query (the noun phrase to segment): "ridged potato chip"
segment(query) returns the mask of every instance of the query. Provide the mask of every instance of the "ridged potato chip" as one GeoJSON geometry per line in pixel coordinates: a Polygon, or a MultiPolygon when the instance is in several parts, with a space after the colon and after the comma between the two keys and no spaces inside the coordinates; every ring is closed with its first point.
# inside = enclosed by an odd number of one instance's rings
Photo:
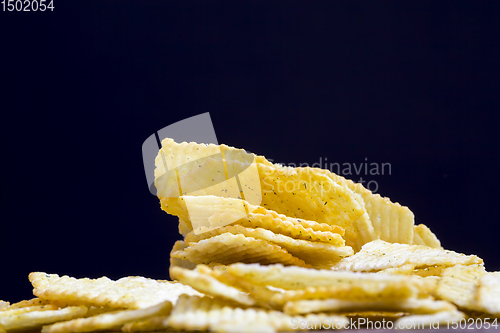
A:
{"type": "Polygon", "coordinates": [[[183,283],[188,285],[205,294],[233,301],[246,306],[251,306],[256,304],[256,300],[252,297],[238,289],[220,282],[209,274],[195,270],[190,270],[179,267],[173,267],[171,271],[172,277],[183,283]]]}
{"type": "MultiPolygon", "coordinates": [[[[224,156],[222,163],[212,163],[220,167],[205,167],[200,163],[195,167],[191,167],[189,172],[181,174],[177,171],[178,185],[173,177],[163,177],[167,173],[164,164],[169,162],[169,156],[173,154],[175,163],[170,167],[177,167],[188,160],[207,159],[214,156],[217,146],[192,143],[176,143],[171,139],[165,139],[162,143],[162,148],[156,160],[155,181],[163,209],[172,214],[178,215],[177,203],[173,200],[166,200],[183,194],[193,194],[183,188],[182,184],[194,184],[205,189],[200,189],[199,195],[218,195],[216,191],[206,189],[222,183],[215,178],[222,174],[220,165],[224,165],[226,172],[226,181],[234,180],[235,176],[243,177],[245,185],[251,177],[245,177],[245,173],[247,169],[255,168],[259,176],[260,194],[252,195],[250,190],[243,186],[240,191],[245,199],[250,202],[289,216],[346,227],[363,214],[364,210],[354,198],[353,193],[349,188],[340,186],[327,176],[311,168],[290,168],[272,164],[263,157],[245,153],[241,150],[223,145],[219,146],[224,156]]],[[[256,183],[256,178],[249,183],[256,183]]],[[[224,194],[219,196],[230,197],[224,194]]]]}
{"type": "Polygon", "coordinates": [[[442,265],[450,266],[460,264],[470,265],[471,264],[478,264],[482,263],[482,259],[474,255],[466,255],[447,250],[431,248],[426,246],[390,243],[381,240],[377,240],[366,244],[362,247],[361,251],[352,256],[343,259],[332,267],[333,270],[362,271],[376,271],[389,268],[395,268],[412,263],[417,269],[429,266],[442,265]]]}
{"type": "Polygon", "coordinates": [[[6,330],[36,328],[46,324],[54,323],[55,322],[68,320],[84,316],[87,312],[87,307],[83,306],[75,306],[59,309],[51,305],[41,305],[39,306],[33,306],[16,309],[8,310],[0,312],[0,327],[6,330]]]}
{"type": "Polygon", "coordinates": [[[328,243],[338,246],[344,245],[344,229],[333,225],[289,217],[261,207],[251,205],[244,200],[231,198],[224,198],[213,196],[183,196],[178,198],[180,207],[184,210],[185,215],[189,215],[199,221],[206,220],[205,224],[209,225],[206,230],[202,229],[198,230],[196,234],[206,231],[211,231],[210,227],[224,226],[228,219],[234,221],[228,224],[254,228],[262,228],[267,229],[277,234],[282,234],[293,238],[311,241],[316,241],[328,243]]]}
{"type": "Polygon", "coordinates": [[[331,322],[338,323],[338,327],[344,327],[348,321],[344,316],[325,314],[318,314],[303,316],[290,316],[277,311],[255,308],[248,308],[244,309],[235,307],[230,303],[219,300],[206,297],[187,297],[181,296],[173,310],[170,317],[164,321],[165,326],[178,330],[206,330],[222,332],[254,332],[258,329],[266,332],[285,331],[289,331],[297,327],[293,326],[303,322],[325,322],[325,318],[331,322]]]}
{"type": "Polygon", "coordinates": [[[482,310],[475,301],[480,278],[486,273],[484,266],[480,265],[471,265],[467,266],[459,265],[458,265],[444,269],[438,284],[436,293],[439,298],[449,301],[460,307],[460,308],[472,310],[482,310]]]}
{"type": "Polygon", "coordinates": [[[414,230],[413,235],[413,244],[416,245],[423,245],[428,246],[434,248],[442,249],[441,243],[434,233],[425,225],[424,224],[420,224],[413,227],[414,230]]]}
{"type": "Polygon", "coordinates": [[[100,330],[118,329],[123,325],[128,322],[160,315],[168,315],[172,309],[172,304],[168,300],[150,307],[135,309],[124,310],[101,314],[92,317],[84,318],[80,318],[53,324],[42,328],[42,333],[61,333],[84,332],[90,332],[100,330]]]}
{"type": "MultiPolygon", "coordinates": [[[[179,267],[189,269],[194,269],[196,266],[196,264],[191,262],[191,261],[173,257],[174,256],[170,255],[170,265],[169,272],[171,277],[171,273],[170,270],[174,267],[179,267]]],[[[174,252],[183,250],[188,247],[186,243],[180,240],[175,242],[173,247],[170,253],[171,254],[174,252]]]]}
{"type": "Polygon", "coordinates": [[[343,258],[353,254],[352,248],[345,246],[335,246],[331,244],[319,242],[312,242],[303,240],[299,240],[283,235],[274,233],[268,230],[261,228],[247,228],[240,225],[230,225],[200,234],[196,235],[192,232],[186,235],[185,242],[189,244],[196,242],[222,234],[229,233],[236,235],[240,234],[246,237],[252,237],[256,239],[261,239],[277,245],[286,250],[291,254],[296,257],[303,260],[314,267],[329,267],[343,258]]]}
{"type": "MultiPolygon", "coordinates": [[[[417,277],[413,277],[401,275],[377,274],[371,274],[351,272],[340,272],[329,270],[319,270],[290,266],[286,267],[279,264],[266,266],[262,266],[257,264],[246,264],[238,263],[227,266],[227,272],[235,276],[259,285],[266,286],[271,286],[284,289],[293,290],[320,287],[324,287],[328,289],[310,289],[311,296],[315,293],[322,294],[335,293],[336,287],[339,295],[349,295],[349,289],[353,297],[358,297],[371,295],[375,298],[378,294],[387,296],[391,293],[394,297],[399,293],[404,296],[398,297],[408,297],[416,294],[417,290],[421,283],[417,277]]],[[[298,293],[304,293],[303,290],[298,293]]]]}
{"type": "Polygon", "coordinates": [[[422,314],[439,312],[444,311],[453,311],[457,309],[450,303],[445,301],[429,299],[411,298],[405,298],[407,299],[368,301],[344,300],[336,299],[314,300],[303,300],[287,302],[284,307],[284,312],[291,315],[318,312],[334,312],[373,311],[373,310],[380,311],[405,312],[422,314]]]}
{"type": "Polygon", "coordinates": [[[175,251],[171,253],[172,257],[178,258],[201,264],[207,264],[211,262],[215,262],[223,264],[228,264],[236,262],[257,262],[266,264],[277,263],[282,263],[286,265],[307,266],[307,264],[302,260],[293,256],[282,248],[267,241],[241,235],[234,235],[229,233],[225,233],[195,243],[191,243],[188,247],[180,251],[175,251]]]}
{"type": "Polygon", "coordinates": [[[158,304],[168,300],[174,303],[180,294],[187,293],[193,295],[200,294],[190,287],[177,283],[166,281],[160,281],[149,279],[142,277],[127,277],[114,281],[106,277],[95,279],[87,279],[89,278],[78,279],[66,276],[59,277],[57,274],[48,274],[40,272],[34,272],[29,274],[29,278],[34,288],[34,294],[40,298],[62,302],[66,302],[68,304],[102,306],[114,308],[143,308],[158,304]]]}
{"type": "Polygon", "coordinates": [[[10,303],[5,301],[0,300],[0,311],[2,311],[4,309],[9,307],[10,305],[10,303]]]}
{"type": "Polygon", "coordinates": [[[496,316],[500,316],[500,272],[489,272],[479,277],[479,284],[477,292],[477,304],[478,308],[482,309],[490,314],[496,316]]]}

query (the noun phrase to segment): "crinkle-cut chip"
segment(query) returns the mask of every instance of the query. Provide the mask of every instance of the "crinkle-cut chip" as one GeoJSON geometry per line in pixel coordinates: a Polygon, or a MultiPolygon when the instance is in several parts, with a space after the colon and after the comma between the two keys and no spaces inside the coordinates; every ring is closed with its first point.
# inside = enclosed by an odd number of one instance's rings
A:
{"type": "Polygon", "coordinates": [[[426,246],[390,243],[380,240],[376,240],[362,246],[361,251],[352,256],[343,259],[332,267],[333,270],[368,271],[376,271],[389,268],[394,268],[409,264],[414,264],[416,268],[438,265],[446,265],[450,266],[460,264],[470,265],[471,264],[478,264],[482,263],[482,259],[474,255],[466,255],[447,250],[430,248],[426,246]]]}
{"type": "Polygon", "coordinates": [[[223,264],[228,264],[236,262],[257,262],[265,264],[282,263],[286,265],[307,266],[304,261],[293,256],[284,249],[267,241],[241,235],[235,235],[226,233],[206,239],[200,241],[196,243],[192,243],[184,250],[172,252],[170,256],[201,264],[207,264],[211,262],[215,262],[223,264]]]}
{"type": "Polygon", "coordinates": [[[500,316],[500,272],[489,272],[479,277],[479,285],[477,293],[477,303],[478,307],[483,309],[490,314],[496,316],[500,316]]]}
{"type": "Polygon", "coordinates": [[[173,277],[182,282],[205,294],[223,298],[229,300],[248,306],[255,305],[256,301],[255,299],[242,291],[231,286],[225,284],[208,274],[195,270],[184,269],[179,267],[173,267],[171,271],[173,277]]]}
{"type": "MultiPolygon", "coordinates": [[[[180,207],[184,210],[185,215],[200,221],[206,220],[205,224],[211,226],[206,231],[210,231],[216,226],[223,226],[228,223],[224,222],[229,219],[232,225],[240,225],[244,227],[267,229],[277,234],[282,234],[293,238],[314,241],[329,243],[338,246],[344,245],[345,241],[342,237],[344,234],[344,229],[338,226],[295,218],[289,217],[275,212],[262,207],[254,206],[245,201],[240,199],[216,197],[217,196],[183,196],[178,198],[180,207]]],[[[205,231],[202,229],[195,230],[195,234],[199,234],[205,231]]],[[[190,222],[189,226],[184,226],[181,228],[187,230],[192,227],[190,222]]]]}
{"type": "Polygon", "coordinates": [[[42,328],[42,333],[60,333],[83,332],[90,332],[99,330],[114,329],[118,329],[127,322],[138,320],[154,316],[163,315],[168,315],[172,309],[172,302],[166,301],[150,307],[135,309],[124,310],[101,314],[92,317],[75,319],[68,321],[56,323],[42,328]]]}
{"type": "Polygon", "coordinates": [[[191,223],[189,220],[185,220],[181,218],[179,218],[179,223],[178,227],[179,233],[183,236],[184,236],[188,233],[193,230],[191,223]]]}
{"type": "Polygon", "coordinates": [[[270,166],[259,163],[258,168],[261,179],[262,197],[261,206],[288,216],[335,225],[346,228],[362,215],[364,211],[354,197],[353,192],[348,188],[339,185],[313,168],[293,168],[274,165],[270,166]]]}
{"type": "MultiPolygon", "coordinates": [[[[356,253],[360,250],[363,245],[373,240],[378,239],[372,224],[369,216],[366,211],[358,219],[354,221],[352,226],[345,231],[345,235],[346,243],[352,247],[356,253]]],[[[364,209],[364,203],[361,198],[361,202],[364,209]]]]}
{"type": "Polygon", "coordinates": [[[476,297],[480,278],[486,273],[484,266],[480,265],[471,265],[467,266],[459,265],[458,265],[444,269],[438,284],[436,292],[437,297],[451,302],[463,309],[476,310],[482,310],[476,303],[476,297]]]}
{"type": "Polygon", "coordinates": [[[20,314],[37,311],[57,310],[58,308],[57,306],[50,304],[47,304],[43,305],[35,305],[19,308],[7,309],[1,312],[0,313],[0,317],[14,316],[20,314]]]}
{"type": "MultiPolygon", "coordinates": [[[[301,218],[338,225],[343,227],[351,225],[353,221],[363,214],[363,210],[353,197],[353,193],[349,188],[338,185],[331,178],[312,168],[292,168],[270,163],[264,157],[246,153],[242,154],[238,153],[243,151],[225,145],[215,146],[192,143],[183,143],[179,144],[170,139],[162,141],[162,147],[156,160],[155,182],[162,205],[172,215],[176,210],[174,201],[166,202],[164,198],[184,190],[181,184],[188,184],[205,183],[221,173],[215,168],[194,168],[182,175],[178,173],[180,185],[174,183],[174,177],[165,177],[164,160],[168,162],[168,158],[164,158],[165,154],[176,154],[175,160],[180,162],[173,163],[172,166],[199,159],[207,159],[215,155],[215,151],[219,148],[223,151],[225,168],[227,172],[226,178],[238,175],[243,177],[242,192],[246,199],[254,204],[259,204],[255,198],[263,200],[259,205],[289,216],[301,218]],[[260,193],[256,195],[244,186],[247,182],[256,183],[257,179],[244,174],[249,169],[256,169],[259,175],[260,193]]],[[[253,186],[256,192],[258,186],[253,186]]]]}
{"type": "Polygon", "coordinates": [[[442,249],[441,243],[437,237],[425,224],[414,225],[413,240],[413,245],[424,245],[429,247],[434,248],[442,249]]]}
{"type": "Polygon", "coordinates": [[[0,311],[2,311],[4,309],[8,308],[10,305],[10,303],[2,300],[0,300],[0,311]]]}
{"type": "Polygon", "coordinates": [[[269,310],[258,308],[239,308],[230,303],[218,299],[214,299],[207,297],[187,297],[181,296],[168,319],[164,322],[165,326],[178,330],[204,330],[228,332],[255,331],[256,328],[264,328],[268,331],[288,331],[299,328],[300,323],[309,323],[326,322],[327,319],[334,323],[337,322],[339,327],[344,327],[348,322],[346,317],[342,316],[327,314],[319,314],[304,316],[290,316],[278,311],[269,310]]]}
{"type": "Polygon", "coordinates": [[[329,270],[317,270],[291,266],[285,267],[279,264],[275,265],[263,266],[256,264],[243,264],[239,263],[228,266],[227,270],[230,274],[258,285],[265,286],[272,286],[289,290],[306,289],[306,292],[302,291],[297,292],[313,295],[317,292],[319,298],[323,295],[334,294],[343,295],[348,298],[351,291],[353,297],[358,297],[370,295],[374,297],[379,293],[386,296],[392,295],[394,298],[399,293],[400,297],[406,297],[417,294],[417,288],[421,286],[421,281],[416,277],[400,275],[359,273],[353,272],[340,272],[329,270]],[[314,287],[324,287],[327,289],[321,289],[315,290],[314,287]],[[306,288],[310,288],[308,292],[306,288]]]}
{"type": "Polygon", "coordinates": [[[242,291],[246,293],[256,300],[255,301],[254,305],[261,307],[280,310],[283,304],[278,304],[271,301],[272,297],[278,293],[282,293],[284,291],[271,290],[264,286],[257,285],[243,279],[234,276],[222,270],[214,270],[205,265],[198,265],[195,270],[216,279],[225,285],[242,291]]]}
{"type": "Polygon", "coordinates": [[[50,301],[45,299],[36,298],[32,298],[34,299],[20,301],[4,308],[4,310],[8,310],[24,308],[28,307],[45,305],[50,303],[50,301]]]}
{"type": "Polygon", "coordinates": [[[307,300],[291,301],[286,303],[283,310],[288,314],[303,314],[317,312],[337,312],[370,311],[374,310],[379,311],[405,312],[421,314],[441,312],[442,311],[452,311],[457,309],[454,305],[446,301],[429,299],[411,298],[406,299],[369,301],[357,300],[326,299],[324,300],[307,300]]]}
{"type": "Polygon", "coordinates": [[[121,327],[122,332],[146,332],[159,331],[167,328],[162,323],[168,318],[168,314],[167,316],[155,316],[140,320],[129,322],[121,327]]]}
{"type": "Polygon", "coordinates": [[[350,300],[380,301],[402,299],[418,296],[419,290],[417,286],[417,281],[411,278],[400,278],[384,277],[380,275],[376,276],[376,274],[360,273],[364,275],[373,275],[364,279],[355,279],[338,283],[333,283],[329,286],[308,287],[304,289],[292,290],[288,290],[281,294],[278,293],[272,297],[271,301],[275,304],[284,304],[289,301],[304,300],[329,299],[333,298],[337,299],[350,300]]]}
{"type": "Polygon", "coordinates": [[[68,320],[84,316],[87,311],[87,306],[74,306],[58,309],[51,305],[42,305],[40,306],[34,306],[4,311],[0,312],[0,326],[6,330],[23,329],[40,327],[43,325],[61,321],[68,320]]]}
{"type": "Polygon", "coordinates": [[[334,181],[340,185],[348,188],[361,196],[365,204],[364,208],[369,216],[371,225],[374,229],[375,236],[372,234],[365,238],[366,242],[376,239],[381,239],[385,241],[402,243],[411,245],[413,238],[414,215],[408,207],[402,206],[398,203],[391,202],[389,198],[382,197],[378,194],[374,194],[360,183],[356,183],[350,180],[324,169],[318,169],[334,181]]]}
{"type": "MultiPolygon", "coordinates": [[[[188,260],[184,260],[179,258],[177,258],[170,256],[170,267],[169,271],[174,267],[179,267],[189,269],[194,269],[196,266],[196,264],[188,260]]],[[[173,247],[170,253],[183,250],[189,246],[184,242],[186,241],[179,240],[175,242],[173,247]]]]}
{"type": "Polygon", "coordinates": [[[30,273],[29,278],[34,288],[34,294],[40,298],[62,302],[69,304],[78,304],[109,307],[114,308],[143,308],[158,304],[168,300],[174,303],[180,294],[184,294],[199,295],[200,294],[190,287],[178,283],[167,281],[159,281],[142,277],[125,277],[115,281],[105,277],[97,279],[91,279],[87,278],[77,279],[72,277],[64,276],[60,277],[56,274],[48,274],[40,272],[30,273]]]}
{"type": "Polygon", "coordinates": [[[464,313],[457,310],[451,311],[444,311],[431,314],[427,314],[411,315],[403,317],[395,321],[393,327],[397,329],[410,329],[412,330],[428,328],[436,329],[440,328],[446,328],[450,326],[455,323],[460,322],[461,319],[465,319],[467,317],[464,313]]]}
{"type": "Polygon", "coordinates": [[[328,267],[345,257],[353,254],[352,248],[345,246],[335,246],[331,244],[301,240],[297,240],[284,235],[274,233],[268,230],[260,228],[247,228],[240,225],[222,227],[211,231],[196,235],[192,232],[186,235],[185,242],[189,244],[222,234],[229,233],[236,235],[240,234],[246,237],[252,237],[256,239],[261,239],[277,245],[286,250],[291,254],[303,260],[314,267],[328,267]]]}

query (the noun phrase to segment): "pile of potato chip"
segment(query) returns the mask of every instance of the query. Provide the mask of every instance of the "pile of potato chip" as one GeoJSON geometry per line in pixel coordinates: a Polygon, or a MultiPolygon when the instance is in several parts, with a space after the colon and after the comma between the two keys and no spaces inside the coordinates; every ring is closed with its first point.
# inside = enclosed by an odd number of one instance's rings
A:
{"type": "Polygon", "coordinates": [[[0,331],[39,329],[45,333],[105,331],[123,331],[206,330],[216,332],[268,332],[317,329],[390,328],[412,329],[425,327],[460,328],[496,328],[500,314],[500,272],[487,272],[481,258],[443,249],[437,237],[423,224],[415,225],[413,213],[407,208],[371,192],[361,185],[322,169],[312,168],[292,168],[272,163],[264,158],[232,147],[191,143],[178,143],[166,138],[156,160],[155,181],[162,209],[179,218],[179,232],[184,238],[176,243],[171,253],[170,277],[176,281],[155,280],[139,277],[127,277],[114,281],[104,277],[99,279],[77,278],[36,272],[29,275],[36,298],[10,305],[0,301],[0,331]]]}

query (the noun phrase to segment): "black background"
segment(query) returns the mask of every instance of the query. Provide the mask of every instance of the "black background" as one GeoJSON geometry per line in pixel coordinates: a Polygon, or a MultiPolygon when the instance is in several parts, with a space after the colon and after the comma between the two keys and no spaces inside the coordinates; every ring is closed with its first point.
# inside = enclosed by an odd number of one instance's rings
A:
{"type": "Polygon", "coordinates": [[[498,246],[499,163],[498,143],[500,74],[499,1],[446,2],[442,1],[248,2],[93,1],[75,2],[54,0],[54,12],[0,12],[1,44],[0,78],[2,153],[0,229],[0,298],[11,302],[32,297],[27,275],[34,270],[83,277],[142,275],[154,278],[167,278],[169,250],[178,237],[176,220],[160,210],[158,199],[149,193],[142,162],[141,145],[150,134],[172,123],[203,112],[210,112],[219,142],[240,147],[283,163],[316,163],[320,158],[339,163],[391,163],[391,175],[366,177],[378,182],[378,192],[413,209],[417,223],[426,223],[442,241],[443,247],[484,258],[488,270],[499,270],[498,246]]]}

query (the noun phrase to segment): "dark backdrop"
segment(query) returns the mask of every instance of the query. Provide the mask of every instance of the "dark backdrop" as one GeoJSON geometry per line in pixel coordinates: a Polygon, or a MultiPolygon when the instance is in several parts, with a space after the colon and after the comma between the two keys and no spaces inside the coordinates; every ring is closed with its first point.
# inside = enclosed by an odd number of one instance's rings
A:
{"type": "Polygon", "coordinates": [[[140,154],[142,143],[151,133],[184,118],[210,111],[219,142],[243,148],[282,163],[313,163],[323,161],[342,163],[391,163],[391,174],[364,177],[377,182],[379,193],[412,208],[418,223],[426,223],[442,241],[443,247],[468,254],[474,253],[485,259],[488,270],[499,270],[498,246],[499,158],[497,129],[499,125],[499,2],[417,1],[281,2],[265,1],[245,3],[145,1],[127,2],[85,1],[77,4],[55,0],[54,12],[20,13],[0,12],[1,42],[1,76],[2,153],[0,229],[0,299],[15,301],[32,297],[27,275],[34,270],[83,277],[142,275],[154,278],[167,278],[169,249],[178,237],[176,220],[160,210],[158,199],[149,194],[140,154]]]}

